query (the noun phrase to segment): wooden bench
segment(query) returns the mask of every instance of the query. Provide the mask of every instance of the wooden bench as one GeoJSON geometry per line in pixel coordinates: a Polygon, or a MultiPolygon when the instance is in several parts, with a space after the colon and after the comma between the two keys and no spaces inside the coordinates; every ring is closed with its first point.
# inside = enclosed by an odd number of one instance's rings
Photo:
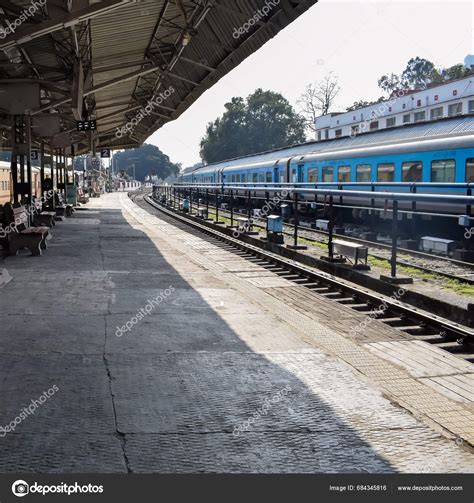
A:
{"type": "Polygon", "coordinates": [[[360,260],[363,260],[365,265],[367,265],[368,255],[368,247],[360,244],[342,240],[337,239],[333,239],[333,252],[337,254],[353,260],[356,266],[360,260]]]}
{"type": "Polygon", "coordinates": [[[72,215],[74,211],[73,206],[72,204],[66,204],[60,194],[56,192],[54,195],[55,201],[56,216],[64,216],[68,217],[72,216],[72,215]]]}
{"type": "Polygon", "coordinates": [[[28,214],[23,206],[12,207],[12,211],[11,226],[11,230],[8,235],[9,245],[9,251],[10,255],[16,255],[18,251],[23,248],[26,248],[30,250],[33,256],[39,256],[42,254],[42,250],[47,248],[46,241],[49,235],[49,231],[48,227],[29,227],[28,214]]]}
{"type": "Polygon", "coordinates": [[[41,202],[38,200],[33,200],[33,224],[38,227],[45,226],[50,228],[56,225],[54,218],[56,215],[56,213],[52,211],[43,211],[41,202]]]}
{"type": "Polygon", "coordinates": [[[86,204],[89,200],[89,196],[86,194],[82,188],[78,188],[77,191],[77,201],[82,204],[86,204]]]}

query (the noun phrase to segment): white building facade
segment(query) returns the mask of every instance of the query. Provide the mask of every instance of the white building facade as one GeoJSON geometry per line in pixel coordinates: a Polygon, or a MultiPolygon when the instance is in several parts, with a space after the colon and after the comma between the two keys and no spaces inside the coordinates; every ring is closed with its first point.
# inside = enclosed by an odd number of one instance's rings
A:
{"type": "Polygon", "coordinates": [[[386,101],[358,109],[354,111],[339,113],[332,113],[316,118],[315,123],[317,141],[342,137],[353,136],[359,133],[373,131],[416,123],[463,115],[474,114],[474,73],[464,78],[424,90],[417,91],[401,90],[395,93],[386,101]]]}

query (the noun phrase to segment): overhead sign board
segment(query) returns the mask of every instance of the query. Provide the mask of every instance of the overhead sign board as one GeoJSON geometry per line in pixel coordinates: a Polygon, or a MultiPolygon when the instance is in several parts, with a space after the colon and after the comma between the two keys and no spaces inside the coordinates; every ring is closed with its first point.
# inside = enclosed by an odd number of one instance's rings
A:
{"type": "Polygon", "coordinates": [[[81,121],[76,121],[76,130],[79,131],[91,131],[96,130],[96,121],[94,120],[85,120],[81,121]]]}
{"type": "Polygon", "coordinates": [[[111,152],[110,148],[101,148],[100,150],[100,154],[101,158],[110,158],[111,156],[111,152]]]}

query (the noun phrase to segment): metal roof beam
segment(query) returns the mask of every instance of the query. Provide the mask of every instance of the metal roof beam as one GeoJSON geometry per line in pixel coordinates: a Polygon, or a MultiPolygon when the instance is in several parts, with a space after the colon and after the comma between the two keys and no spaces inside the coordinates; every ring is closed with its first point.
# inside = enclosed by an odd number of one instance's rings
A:
{"type": "Polygon", "coordinates": [[[79,23],[104,14],[120,8],[137,2],[137,0],[102,0],[102,1],[91,5],[85,8],[81,8],[63,15],[58,16],[52,19],[48,19],[33,27],[28,27],[12,34],[6,37],[0,44],[0,49],[5,50],[30,41],[37,38],[74,25],[79,23]]]}
{"type": "MultiPolygon", "coordinates": [[[[161,69],[158,65],[154,67],[150,67],[145,69],[141,69],[134,72],[128,73],[118,77],[97,85],[84,92],[84,97],[90,95],[108,88],[115,85],[138,77],[145,74],[157,71],[161,71],[161,69]]],[[[59,106],[67,103],[71,101],[71,98],[68,99],[56,101],[38,109],[32,112],[33,115],[59,106]]]]}

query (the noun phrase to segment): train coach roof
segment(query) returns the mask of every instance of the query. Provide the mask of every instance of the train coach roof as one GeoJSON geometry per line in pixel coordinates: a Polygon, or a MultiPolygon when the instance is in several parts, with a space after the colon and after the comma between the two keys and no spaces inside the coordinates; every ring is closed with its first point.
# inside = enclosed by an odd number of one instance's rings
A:
{"type": "Polygon", "coordinates": [[[407,143],[430,139],[447,138],[474,134],[474,115],[428,122],[356,135],[356,136],[308,143],[287,147],[272,151],[237,158],[210,164],[202,168],[197,168],[196,173],[212,172],[217,169],[236,167],[243,164],[275,161],[284,158],[304,156],[311,154],[318,154],[368,147],[380,146],[401,143],[407,143]]]}

